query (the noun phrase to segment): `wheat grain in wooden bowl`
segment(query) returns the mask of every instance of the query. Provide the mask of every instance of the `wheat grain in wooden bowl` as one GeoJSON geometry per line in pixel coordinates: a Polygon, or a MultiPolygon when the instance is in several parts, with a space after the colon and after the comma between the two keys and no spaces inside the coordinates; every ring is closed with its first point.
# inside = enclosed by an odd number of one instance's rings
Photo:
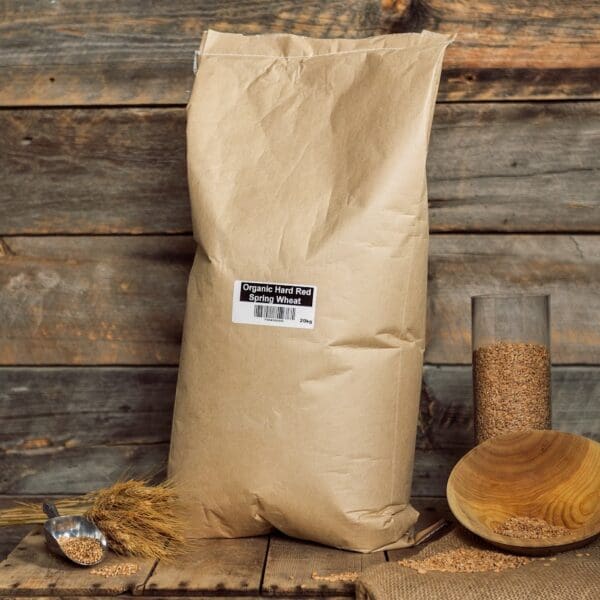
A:
{"type": "Polygon", "coordinates": [[[600,444],[578,435],[555,431],[526,431],[508,434],[488,440],[472,450],[460,460],[451,473],[447,487],[448,503],[456,519],[469,530],[497,546],[518,553],[538,555],[561,551],[584,545],[600,533],[600,444]]]}

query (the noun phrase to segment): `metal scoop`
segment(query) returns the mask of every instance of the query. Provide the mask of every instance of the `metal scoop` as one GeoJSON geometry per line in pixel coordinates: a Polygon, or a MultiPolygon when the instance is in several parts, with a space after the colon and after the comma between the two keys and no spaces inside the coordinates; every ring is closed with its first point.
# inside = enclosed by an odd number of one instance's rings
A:
{"type": "Polygon", "coordinates": [[[81,516],[60,516],[56,507],[53,503],[47,502],[43,502],[43,509],[48,518],[43,527],[48,547],[51,552],[76,564],[82,566],[92,566],[98,564],[105,558],[107,551],[107,541],[105,535],[89,520],[81,516]],[[88,562],[81,562],[65,553],[59,542],[74,538],[92,538],[98,540],[102,547],[102,555],[100,559],[92,563],[88,562]]]}

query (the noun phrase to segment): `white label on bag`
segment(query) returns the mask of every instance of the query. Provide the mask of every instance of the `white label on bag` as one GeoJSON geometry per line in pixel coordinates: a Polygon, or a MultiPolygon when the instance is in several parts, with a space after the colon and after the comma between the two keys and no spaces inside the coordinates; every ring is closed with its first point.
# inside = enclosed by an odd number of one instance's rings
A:
{"type": "Polygon", "coordinates": [[[280,283],[247,281],[235,280],[233,294],[232,319],[233,323],[310,329],[314,328],[317,290],[315,286],[280,283]]]}

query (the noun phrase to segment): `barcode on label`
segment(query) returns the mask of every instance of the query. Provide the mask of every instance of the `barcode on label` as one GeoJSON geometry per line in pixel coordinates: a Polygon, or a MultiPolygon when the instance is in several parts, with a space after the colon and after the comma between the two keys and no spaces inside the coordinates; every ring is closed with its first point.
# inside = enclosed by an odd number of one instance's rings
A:
{"type": "Polygon", "coordinates": [[[254,316],[257,318],[280,321],[287,320],[295,320],[296,314],[296,308],[294,307],[275,306],[255,304],[254,307],[254,316]]]}

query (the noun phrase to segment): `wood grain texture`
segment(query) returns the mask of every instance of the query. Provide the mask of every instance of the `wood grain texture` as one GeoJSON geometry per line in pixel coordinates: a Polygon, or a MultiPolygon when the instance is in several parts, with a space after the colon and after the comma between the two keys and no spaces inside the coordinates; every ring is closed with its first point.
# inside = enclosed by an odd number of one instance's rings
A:
{"type": "Polygon", "coordinates": [[[518,553],[535,554],[541,549],[560,551],[600,534],[600,444],[571,434],[555,431],[520,431],[487,440],[468,453],[458,464],[448,482],[448,501],[454,515],[466,528],[494,544],[518,553]],[[568,532],[553,536],[527,538],[498,533],[495,528],[513,516],[524,516],[540,519],[552,525],[568,528],[568,532]]]}
{"type": "Polygon", "coordinates": [[[99,364],[107,363],[177,363],[187,277],[193,252],[193,239],[186,237],[116,237],[94,238],[13,238],[3,243],[0,276],[0,354],[5,356],[0,362],[9,363],[99,364]]]}
{"type": "Polygon", "coordinates": [[[82,446],[87,447],[110,443],[147,445],[168,442],[170,437],[172,412],[178,369],[171,367],[126,368],[118,367],[73,367],[23,368],[0,368],[0,421],[7,426],[0,428],[0,452],[11,453],[28,452],[49,453],[82,446]]]}
{"type": "MultiPolygon", "coordinates": [[[[423,449],[468,448],[473,445],[472,380],[470,367],[446,366],[429,366],[425,366],[421,399],[418,441],[418,447],[423,449]]],[[[561,367],[555,366],[552,371],[552,424],[554,429],[570,432],[600,441],[600,367],[561,367]]]]}
{"type": "Polygon", "coordinates": [[[76,109],[72,110],[21,110],[0,112],[0,127],[4,134],[4,143],[0,149],[0,177],[3,183],[0,193],[0,227],[7,233],[102,233],[166,233],[191,232],[191,227],[185,159],[185,109],[76,109]]]}
{"type": "MultiPolygon", "coordinates": [[[[187,236],[104,237],[4,237],[0,252],[0,364],[177,364],[187,277],[193,251],[193,241],[187,236]]],[[[600,236],[510,235],[434,235],[430,246],[427,362],[453,364],[470,363],[470,295],[501,292],[543,292],[552,294],[553,362],[561,364],[600,364],[600,332],[591,327],[600,311],[600,236]]]]}
{"type": "MultiPolygon", "coordinates": [[[[3,143],[0,149],[0,234],[11,235],[25,234],[190,233],[191,227],[185,160],[185,111],[179,108],[121,109],[8,110],[0,112],[0,128],[3,132],[3,143]]],[[[600,232],[600,200],[596,184],[600,161],[600,103],[566,102],[562,103],[438,104],[435,114],[428,163],[431,231],[465,231],[600,232]]]]}
{"type": "Polygon", "coordinates": [[[0,105],[185,104],[192,84],[191,57],[205,28],[245,33],[286,32],[319,37],[360,37],[389,32],[427,29],[458,34],[456,43],[448,50],[440,94],[443,99],[540,98],[590,98],[598,95],[599,52],[598,17],[600,9],[594,0],[547,2],[532,0],[510,5],[500,0],[481,0],[477,2],[434,0],[418,3],[421,10],[392,15],[381,11],[379,0],[313,0],[301,3],[285,0],[226,2],[181,0],[165,3],[149,3],[137,0],[113,2],[66,0],[54,3],[28,0],[3,4],[0,29],[2,44],[1,62],[4,84],[0,89],[0,105]]]}
{"type": "Polygon", "coordinates": [[[273,535],[271,538],[262,587],[263,593],[267,595],[286,596],[293,595],[354,596],[354,582],[349,580],[327,581],[316,577],[325,577],[342,573],[360,573],[370,566],[386,561],[385,552],[362,554],[340,550],[307,542],[303,542],[279,535],[273,535]]]}
{"type": "MultiPolygon", "coordinates": [[[[123,476],[164,474],[168,456],[169,441],[146,444],[128,443],[126,436],[123,440],[115,438],[102,444],[77,446],[61,445],[37,448],[24,447],[0,453],[0,494],[80,494],[109,484],[123,476]]],[[[452,468],[471,446],[472,428],[464,422],[471,422],[470,410],[465,407],[462,419],[456,417],[457,410],[451,405],[451,409],[439,409],[435,404],[426,408],[434,414],[456,419],[452,430],[439,428],[437,443],[430,424],[419,436],[415,458],[412,492],[414,496],[444,496],[447,479],[452,468]]],[[[584,399],[589,408],[582,410],[579,428],[585,431],[590,429],[583,422],[587,415],[591,415],[591,424],[598,422],[598,395],[584,399]]],[[[597,426],[590,437],[600,439],[597,426]]],[[[112,430],[108,429],[103,432],[108,439],[112,434],[112,430]]],[[[579,404],[576,402],[571,414],[575,413],[579,404]]],[[[568,402],[568,391],[565,390],[565,402],[568,402]]]]}
{"type": "MultiPolygon", "coordinates": [[[[164,476],[168,459],[169,443],[160,443],[148,445],[114,443],[85,447],[40,449],[0,454],[0,494],[28,494],[35,495],[80,494],[109,485],[123,476],[131,477],[164,476]]],[[[413,486],[413,496],[438,496],[443,494],[448,476],[452,467],[465,452],[464,447],[445,450],[417,450],[413,486]]]]}
{"type": "Polygon", "coordinates": [[[108,444],[84,447],[63,448],[49,448],[7,453],[0,455],[0,494],[44,495],[80,494],[109,485],[124,477],[136,477],[163,476],[166,472],[169,444],[165,443],[147,445],[139,444],[120,444],[116,441],[108,444]]]}
{"type": "MultiPolygon", "coordinates": [[[[19,525],[15,526],[5,527],[0,528],[0,561],[4,560],[15,548],[20,541],[31,531],[34,526],[30,525],[19,525]]],[[[37,497],[33,496],[22,496],[0,495],[0,511],[14,506],[18,502],[24,501],[39,502],[40,504],[47,499],[52,501],[60,496],[37,497]]]]}
{"type": "MultiPolygon", "coordinates": [[[[0,420],[7,425],[0,432],[0,451],[18,460],[19,454],[49,456],[78,448],[87,448],[105,444],[130,445],[147,445],[167,443],[170,438],[172,413],[177,373],[176,367],[2,367],[0,371],[0,420]]],[[[470,448],[473,442],[473,428],[471,370],[468,366],[437,366],[425,365],[417,445],[419,449],[470,448]]],[[[600,440],[600,367],[554,367],[552,401],[554,428],[600,440]]]]}
{"type": "Polygon", "coordinates": [[[504,293],[547,293],[551,295],[552,322],[552,359],[554,363],[600,364],[600,331],[590,326],[600,313],[600,236],[531,236],[499,235],[475,236],[439,235],[432,238],[430,248],[428,300],[428,342],[426,360],[431,363],[471,363],[470,330],[470,297],[477,294],[504,293]]]}
{"type": "Polygon", "coordinates": [[[167,564],[159,563],[144,587],[144,595],[153,596],[197,596],[211,593],[226,594],[243,593],[254,594],[259,593],[268,544],[268,536],[253,538],[194,540],[194,550],[175,564],[167,564]]]}
{"type": "Polygon", "coordinates": [[[36,528],[25,537],[0,566],[0,595],[36,596],[41,595],[83,595],[92,594],[113,596],[126,592],[135,592],[146,580],[155,564],[155,560],[130,557],[118,557],[111,552],[103,564],[107,565],[125,562],[137,564],[139,568],[137,573],[130,575],[123,575],[106,578],[92,573],[90,569],[83,569],[51,554],[47,551],[44,537],[40,528],[36,528]]]}

